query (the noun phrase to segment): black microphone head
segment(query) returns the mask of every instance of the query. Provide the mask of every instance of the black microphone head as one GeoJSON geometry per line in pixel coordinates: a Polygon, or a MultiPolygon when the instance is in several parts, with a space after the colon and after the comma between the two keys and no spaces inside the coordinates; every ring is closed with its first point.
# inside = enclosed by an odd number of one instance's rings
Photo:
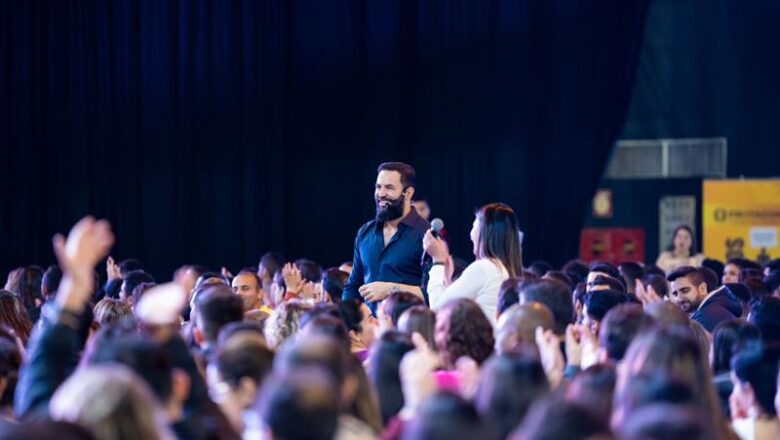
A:
{"type": "Polygon", "coordinates": [[[435,232],[440,232],[444,227],[444,223],[442,219],[440,218],[436,218],[431,221],[431,229],[435,232]]]}

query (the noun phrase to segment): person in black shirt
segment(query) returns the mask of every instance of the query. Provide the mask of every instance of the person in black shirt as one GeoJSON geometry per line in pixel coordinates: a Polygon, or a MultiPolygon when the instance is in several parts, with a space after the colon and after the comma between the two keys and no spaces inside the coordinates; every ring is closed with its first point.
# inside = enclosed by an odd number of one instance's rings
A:
{"type": "Polygon", "coordinates": [[[344,300],[362,298],[375,313],[376,303],[386,298],[395,290],[404,290],[424,298],[421,286],[423,274],[421,259],[423,254],[422,238],[430,226],[411,206],[414,189],[415,171],[410,165],[398,162],[382,163],[378,168],[378,174],[375,189],[376,217],[359,228],[355,242],[353,265],[353,270],[342,294],[344,300]]]}

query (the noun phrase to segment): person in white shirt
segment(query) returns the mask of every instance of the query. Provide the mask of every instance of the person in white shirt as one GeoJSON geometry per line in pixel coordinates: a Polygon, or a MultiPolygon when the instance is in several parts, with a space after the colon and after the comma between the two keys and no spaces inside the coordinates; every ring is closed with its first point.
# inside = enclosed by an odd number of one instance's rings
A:
{"type": "Polygon", "coordinates": [[[476,214],[470,235],[476,260],[468,266],[456,281],[448,285],[447,268],[452,262],[446,242],[437,237],[429,230],[423,238],[423,248],[432,257],[433,265],[430,271],[427,289],[431,309],[435,311],[441,308],[449,301],[456,298],[468,298],[474,300],[480,307],[494,326],[500,285],[509,278],[518,278],[522,273],[522,251],[517,218],[512,208],[502,203],[493,203],[483,206],[476,214]]]}

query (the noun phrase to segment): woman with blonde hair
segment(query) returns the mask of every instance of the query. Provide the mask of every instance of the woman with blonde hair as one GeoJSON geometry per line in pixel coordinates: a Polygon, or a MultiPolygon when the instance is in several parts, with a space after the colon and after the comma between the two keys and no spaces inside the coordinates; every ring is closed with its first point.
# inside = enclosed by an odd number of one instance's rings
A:
{"type": "Polygon", "coordinates": [[[174,439],[173,433],[167,428],[163,410],[145,383],[126,367],[118,364],[85,367],[78,370],[58,388],[49,405],[51,419],[75,423],[87,429],[99,440],[129,440],[133,439],[160,440],[174,439]]]}
{"type": "Polygon", "coordinates": [[[299,300],[291,300],[282,303],[275,309],[269,318],[265,322],[264,334],[270,348],[276,350],[288,339],[296,335],[300,327],[301,318],[305,312],[309,310],[311,306],[299,300]]]}

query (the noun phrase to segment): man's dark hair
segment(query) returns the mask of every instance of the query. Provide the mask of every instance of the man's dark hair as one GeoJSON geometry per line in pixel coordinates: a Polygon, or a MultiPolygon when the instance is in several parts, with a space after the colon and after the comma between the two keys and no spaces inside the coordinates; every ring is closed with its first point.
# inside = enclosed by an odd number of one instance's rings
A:
{"type": "Polygon", "coordinates": [[[740,381],[751,385],[756,400],[764,413],[773,417],[777,414],[774,402],[777,387],[778,365],[778,353],[777,348],[771,349],[757,343],[744,348],[733,357],[731,363],[733,372],[740,381]]]}
{"type": "Polygon", "coordinates": [[[571,297],[571,292],[568,286],[561,282],[556,280],[548,280],[542,279],[521,289],[520,296],[524,303],[535,301],[547,306],[552,311],[555,318],[555,333],[560,335],[564,333],[567,325],[573,323],[574,319],[574,308],[571,297]]]}
{"type": "Polygon", "coordinates": [[[141,270],[135,270],[126,274],[123,279],[122,286],[122,291],[124,294],[125,298],[130,298],[135,288],[139,285],[143,283],[154,283],[155,281],[153,277],[148,273],[141,270]]]}
{"type": "Polygon", "coordinates": [[[130,258],[131,259],[126,259],[118,263],[118,266],[120,274],[123,278],[127,276],[131,272],[139,270],[144,270],[144,266],[140,261],[136,259],[130,258]]]}
{"type": "Polygon", "coordinates": [[[589,272],[599,272],[604,273],[616,279],[620,279],[621,275],[619,269],[614,265],[610,263],[602,261],[593,261],[589,266],[589,272]]]}
{"type": "Polygon", "coordinates": [[[455,394],[445,391],[441,391],[430,397],[422,406],[415,420],[404,431],[404,440],[445,440],[449,439],[478,440],[498,438],[492,426],[483,421],[474,407],[470,402],[455,394]]]}
{"type": "Polygon", "coordinates": [[[258,275],[256,270],[243,269],[237,273],[236,276],[242,275],[245,276],[253,277],[256,284],[258,288],[262,288],[262,281],[258,275]]]}
{"type": "Polygon", "coordinates": [[[544,276],[545,274],[553,269],[552,265],[546,261],[538,260],[533,262],[528,266],[528,270],[532,272],[540,278],[544,276]]]}
{"type": "Polygon", "coordinates": [[[775,346],[780,345],[780,299],[768,296],[760,298],[752,303],[750,312],[748,316],[748,321],[754,324],[759,330],[762,339],[765,344],[775,346]]]}
{"type": "Polygon", "coordinates": [[[221,344],[214,356],[214,364],[222,379],[233,388],[237,388],[243,378],[250,378],[259,385],[263,384],[263,380],[272,370],[274,353],[267,346],[254,340],[243,338],[239,339],[227,340],[221,344]]]}
{"type": "Polygon", "coordinates": [[[379,165],[377,169],[377,173],[384,171],[395,171],[399,173],[401,177],[401,183],[404,189],[415,186],[416,172],[412,166],[402,162],[386,162],[379,165]]]}
{"type": "Polygon", "coordinates": [[[145,292],[153,287],[157,285],[154,283],[141,283],[133,289],[132,294],[132,303],[134,307],[138,305],[145,292]]]}
{"type": "Polygon", "coordinates": [[[103,297],[97,298],[98,300],[104,298],[119,299],[120,295],[121,288],[124,280],[120,278],[116,278],[111,280],[107,281],[103,289],[104,293],[103,297]]]}
{"type": "Polygon", "coordinates": [[[708,278],[705,274],[706,273],[698,268],[690,266],[684,266],[675,270],[667,276],[667,280],[671,283],[680,278],[686,277],[694,286],[698,286],[704,283],[707,287],[709,293],[711,285],[707,284],[708,278]]]}
{"type": "Polygon", "coordinates": [[[269,276],[273,277],[276,273],[282,269],[285,263],[285,259],[283,255],[279,253],[275,252],[267,252],[261,256],[258,266],[258,268],[264,267],[269,275],[269,276]]]}
{"type": "Polygon", "coordinates": [[[665,275],[649,274],[643,278],[642,282],[646,289],[648,286],[652,286],[653,289],[658,296],[662,298],[666,297],[669,293],[669,285],[666,279],[665,275]]]}
{"type": "Polygon", "coordinates": [[[333,397],[340,395],[339,386],[321,366],[309,365],[288,371],[276,371],[274,375],[266,381],[259,398],[257,411],[275,438],[287,440],[329,440],[335,437],[338,425],[339,411],[338,399],[333,397]]]}
{"type": "Polygon", "coordinates": [[[666,277],[666,273],[656,265],[649,265],[644,268],[645,275],[656,275],[661,276],[665,278],[666,277]]]}
{"type": "Polygon", "coordinates": [[[615,307],[608,311],[601,322],[600,331],[598,336],[600,345],[605,348],[609,359],[617,362],[622,360],[629,346],[636,336],[642,333],[653,325],[654,321],[651,317],[645,314],[641,306],[634,304],[623,304],[615,307]]]}
{"type": "Polygon", "coordinates": [[[319,264],[312,260],[306,259],[299,259],[295,261],[295,265],[301,273],[301,276],[304,281],[320,282],[322,278],[322,268],[319,264]]]}
{"type": "Polygon", "coordinates": [[[704,278],[707,285],[708,292],[716,290],[720,285],[720,277],[715,272],[708,268],[704,267],[697,268],[701,273],[704,278]]]}
{"type": "Polygon", "coordinates": [[[328,295],[333,303],[337,303],[341,302],[344,287],[349,278],[349,274],[336,268],[332,268],[325,271],[322,281],[322,288],[328,295]]]}
{"type": "Polygon", "coordinates": [[[644,270],[641,265],[635,262],[624,262],[618,266],[619,271],[626,286],[626,292],[634,292],[636,280],[641,280],[644,276],[644,270]]]}
{"type": "Polygon", "coordinates": [[[561,271],[556,271],[552,270],[547,272],[544,276],[545,278],[558,280],[568,285],[573,290],[576,286],[571,277],[565,273],[561,271]]]}
{"type": "Polygon", "coordinates": [[[764,278],[764,283],[765,283],[770,294],[774,294],[780,287],[780,271],[772,271],[768,276],[764,278]]]}
{"type": "Polygon", "coordinates": [[[43,274],[41,284],[41,294],[43,299],[46,300],[53,298],[57,291],[62,278],[62,272],[58,265],[50,265],[43,274]]]}
{"type": "Polygon", "coordinates": [[[306,326],[308,322],[322,316],[327,316],[339,319],[341,319],[341,317],[338,306],[334,304],[321,303],[317,303],[302,315],[300,321],[300,329],[306,326]]]}
{"type": "Polygon", "coordinates": [[[196,307],[198,312],[197,319],[206,341],[213,343],[217,341],[220,330],[229,323],[243,320],[243,306],[241,298],[233,293],[230,287],[222,284],[218,284],[207,287],[197,298],[196,307]]]}
{"type": "MultiPolygon", "coordinates": [[[[168,351],[159,343],[149,338],[136,334],[125,334],[125,330],[121,330],[112,336],[99,338],[94,351],[90,358],[90,363],[96,365],[110,363],[117,363],[127,366],[146,382],[164,405],[172,394],[172,375],[173,363],[168,351]]],[[[109,333],[115,332],[112,328],[109,333]]]]}
{"type": "Polygon", "coordinates": [[[589,271],[588,266],[584,263],[578,260],[571,260],[562,267],[562,271],[568,275],[572,279],[572,283],[584,282],[586,279],[589,271]]]}
{"type": "Polygon", "coordinates": [[[233,322],[227,324],[220,330],[218,338],[218,343],[221,347],[231,337],[238,334],[253,334],[264,338],[263,324],[256,321],[250,321],[233,322]]]}
{"type": "Polygon", "coordinates": [[[627,288],[621,278],[614,278],[610,276],[598,275],[592,280],[592,284],[587,287],[602,285],[606,285],[609,289],[625,293],[627,288]]]}
{"type": "Polygon", "coordinates": [[[600,322],[610,310],[615,307],[626,302],[627,298],[626,294],[616,290],[609,289],[607,290],[590,292],[585,297],[585,305],[587,308],[587,314],[593,319],[600,322]]]}
{"type": "Polygon", "coordinates": [[[385,301],[386,301],[384,308],[385,314],[391,318],[393,325],[397,327],[399,319],[403,312],[412,307],[425,304],[423,300],[411,292],[403,291],[397,291],[389,296],[385,301]]]}
{"type": "Polygon", "coordinates": [[[703,260],[701,266],[707,268],[711,270],[718,275],[718,286],[720,286],[721,278],[725,266],[721,261],[714,259],[710,259],[708,258],[703,260]]]}
{"type": "Polygon", "coordinates": [[[732,258],[727,260],[726,265],[734,265],[740,268],[740,270],[749,269],[754,269],[762,272],[762,268],[760,264],[754,261],[744,258],[732,258]]]}

